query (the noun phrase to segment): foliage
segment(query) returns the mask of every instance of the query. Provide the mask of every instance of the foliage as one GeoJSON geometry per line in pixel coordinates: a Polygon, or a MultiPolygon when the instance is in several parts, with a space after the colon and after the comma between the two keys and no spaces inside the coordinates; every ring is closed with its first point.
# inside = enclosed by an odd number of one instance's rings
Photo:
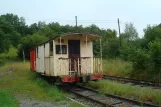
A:
{"type": "Polygon", "coordinates": [[[127,46],[122,46],[120,50],[120,58],[124,59],[126,61],[131,61],[132,60],[135,53],[136,48],[132,46],[128,45],[130,46],[125,45],[127,46]]]}
{"type": "Polygon", "coordinates": [[[103,44],[103,57],[114,58],[118,57],[120,54],[119,40],[117,39],[109,39],[106,45],[106,43],[103,44]]]}
{"type": "Polygon", "coordinates": [[[122,39],[129,41],[132,41],[137,39],[138,38],[138,34],[133,24],[131,23],[127,24],[129,23],[126,23],[125,26],[124,34],[122,35],[122,39]]]}
{"type": "Polygon", "coordinates": [[[59,35],[53,30],[49,27],[48,26],[38,32],[38,34],[46,37],[50,39],[54,38],[55,37],[59,35]]]}
{"type": "Polygon", "coordinates": [[[102,46],[103,52],[102,50],[103,54],[103,57],[113,58],[119,56],[119,40],[116,35],[117,35],[116,31],[115,30],[111,30],[109,29],[107,30],[106,31],[104,35],[103,35],[101,39],[102,39],[102,46]]]}
{"type": "Polygon", "coordinates": [[[1,15],[2,18],[6,19],[6,21],[10,23],[14,28],[14,29],[20,33],[21,33],[21,26],[24,26],[25,25],[25,21],[23,17],[19,18],[17,15],[11,14],[7,14],[5,15],[1,15]]]}
{"type": "Polygon", "coordinates": [[[161,36],[161,27],[159,26],[147,26],[146,30],[145,28],[144,30],[145,34],[143,38],[139,39],[139,38],[132,41],[127,41],[123,39],[122,42],[123,42],[123,46],[121,48],[120,53],[120,57],[124,59],[124,60],[131,61],[133,64],[134,72],[139,71],[143,73],[147,72],[150,75],[155,73],[155,75],[160,74],[161,70],[161,42],[160,44],[161,36]]]}
{"type": "Polygon", "coordinates": [[[10,37],[9,39],[10,35],[10,32],[12,32],[12,26],[9,26],[11,25],[7,22],[6,21],[5,19],[0,17],[0,53],[8,51],[8,50],[10,46],[10,37]]]}
{"type": "Polygon", "coordinates": [[[0,66],[2,66],[6,64],[8,60],[14,60],[12,61],[17,60],[17,49],[11,46],[9,49],[9,51],[5,53],[1,53],[0,56],[0,66]]]}
{"type": "Polygon", "coordinates": [[[156,41],[150,42],[149,45],[149,49],[150,59],[149,64],[150,62],[149,66],[150,64],[151,70],[152,70],[156,72],[161,72],[161,66],[160,68],[161,62],[161,42],[157,40],[156,41]]]}
{"type": "Polygon", "coordinates": [[[145,35],[144,36],[146,43],[148,43],[155,40],[160,40],[161,38],[161,27],[159,26],[147,26],[146,30],[145,28],[144,31],[145,35]]]}
{"type": "Polygon", "coordinates": [[[26,58],[30,59],[29,58],[30,53],[29,55],[30,49],[33,49],[31,48],[35,47],[41,43],[47,40],[47,37],[43,36],[40,36],[36,34],[35,34],[31,36],[29,35],[22,38],[21,38],[19,47],[18,48],[18,54],[22,59],[23,55],[23,51],[24,51],[26,58]]]}
{"type": "Polygon", "coordinates": [[[132,57],[133,57],[133,60],[132,60],[134,68],[137,70],[137,69],[142,70],[147,70],[147,69],[149,62],[150,57],[148,53],[144,50],[140,49],[137,49],[132,57]]]}

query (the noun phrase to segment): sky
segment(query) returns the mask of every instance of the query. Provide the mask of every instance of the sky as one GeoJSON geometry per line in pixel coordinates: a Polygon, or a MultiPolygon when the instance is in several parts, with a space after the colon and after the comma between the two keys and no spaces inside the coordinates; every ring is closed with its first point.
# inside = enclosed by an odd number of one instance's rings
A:
{"type": "Polygon", "coordinates": [[[153,25],[160,24],[161,22],[161,0],[1,0],[0,5],[0,15],[8,13],[12,13],[18,15],[19,17],[23,17],[26,19],[26,23],[29,25],[35,22],[41,21],[45,21],[47,23],[54,22],[58,22],[62,25],[66,25],[67,24],[71,25],[75,25],[75,16],[79,17],[78,18],[78,25],[88,26],[92,24],[96,24],[98,26],[102,29],[108,29],[108,28],[117,30],[118,32],[118,27],[117,20],[119,17],[120,21],[121,32],[125,31],[124,30],[125,23],[133,23],[138,32],[140,37],[143,37],[144,34],[143,29],[147,27],[148,24],[153,25]]]}

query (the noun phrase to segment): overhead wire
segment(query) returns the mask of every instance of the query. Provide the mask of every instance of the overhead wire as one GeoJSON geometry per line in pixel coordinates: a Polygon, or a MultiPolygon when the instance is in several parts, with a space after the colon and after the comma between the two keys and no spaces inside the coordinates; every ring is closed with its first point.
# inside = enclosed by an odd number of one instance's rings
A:
{"type": "MultiPolygon", "coordinates": [[[[38,21],[45,22],[49,21],[58,22],[62,22],[75,23],[75,20],[71,20],[59,19],[39,19],[41,20],[35,19],[31,19],[25,18],[25,20],[32,21],[38,21]]],[[[78,20],[79,23],[117,23],[117,21],[115,20],[78,20]]]]}
{"type": "MultiPolygon", "coordinates": [[[[49,18],[51,19],[36,19],[32,20],[32,19],[27,18],[24,20],[33,21],[32,23],[36,21],[37,22],[41,21],[42,22],[52,23],[53,22],[64,23],[74,25],[75,24],[75,20],[73,18],[73,20],[59,19],[49,18]]],[[[117,19],[115,20],[99,20],[101,19],[97,20],[91,20],[87,19],[89,20],[77,20],[80,25],[86,24],[90,24],[88,25],[93,24],[104,24],[102,23],[107,24],[105,23],[112,24],[116,24],[117,27],[117,22],[118,24],[117,19]]],[[[120,24],[122,24],[122,25],[126,23],[125,21],[121,20],[120,19],[120,24]]],[[[119,29],[115,28],[116,31],[119,29]]]]}

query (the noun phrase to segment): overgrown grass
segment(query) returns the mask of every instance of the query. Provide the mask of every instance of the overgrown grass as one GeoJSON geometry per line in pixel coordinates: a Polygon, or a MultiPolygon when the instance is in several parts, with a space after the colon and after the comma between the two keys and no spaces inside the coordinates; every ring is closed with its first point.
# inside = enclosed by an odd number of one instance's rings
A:
{"type": "Polygon", "coordinates": [[[94,82],[89,82],[89,84],[88,85],[93,88],[101,90],[101,91],[117,95],[125,97],[132,98],[143,101],[149,101],[153,103],[161,105],[161,91],[156,89],[152,89],[143,87],[132,86],[131,84],[122,84],[115,81],[105,80],[100,80],[102,81],[94,82]]]}
{"type": "Polygon", "coordinates": [[[0,58],[7,59],[13,59],[17,57],[17,49],[12,46],[11,46],[8,52],[4,53],[2,53],[0,54],[0,58]]]}
{"type": "Polygon", "coordinates": [[[103,62],[103,71],[104,75],[117,76],[132,78],[140,80],[143,80],[157,82],[161,82],[161,74],[158,73],[160,72],[155,72],[141,71],[137,70],[137,71],[133,69],[133,66],[131,62],[126,61],[119,59],[104,59],[103,62]]]}
{"type": "Polygon", "coordinates": [[[66,99],[67,94],[62,91],[57,87],[48,83],[48,82],[44,80],[36,73],[29,70],[29,62],[24,63],[19,61],[17,57],[17,49],[11,46],[11,47],[7,53],[4,53],[0,54],[0,107],[17,107],[18,105],[18,101],[16,101],[14,96],[19,96],[24,95],[28,97],[30,99],[34,99],[42,101],[47,101],[56,102],[56,104],[61,105],[62,103],[61,101],[63,100],[67,103],[64,105],[68,105],[69,107],[73,107],[73,105],[75,105],[79,107],[83,107],[81,105],[74,102],[72,102],[66,99]]]}
{"type": "Polygon", "coordinates": [[[129,62],[123,61],[125,60],[117,59],[106,59],[104,60],[103,61],[103,70],[105,75],[118,76],[129,77],[132,73],[133,68],[132,70],[132,64],[129,62]]]}
{"type": "MultiPolygon", "coordinates": [[[[34,99],[42,101],[57,102],[55,103],[60,105],[62,100],[65,101],[66,101],[66,105],[72,106],[73,104],[73,102],[67,100],[66,98],[67,94],[62,91],[57,87],[48,83],[48,82],[43,79],[36,73],[29,70],[29,62],[24,63],[22,62],[11,62],[13,63],[8,63],[2,67],[0,67],[0,89],[6,90],[8,92],[14,95],[14,96],[19,95],[19,96],[24,95],[28,97],[30,99],[34,99]],[[9,69],[12,68],[14,69],[9,69]]],[[[80,105],[75,103],[74,103],[76,105],[80,105]]]]}
{"type": "Polygon", "coordinates": [[[62,91],[62,90],[55,86],[48,83],[46,83],[48,82],[44,80],[39,77],[37,77],[36,81],[35,81],[38,86],[39,86],[45,90],[48,98],[50,98],[51,97],[53,101],[54,98],[54,101],[58,101],[65,100],[65,96],[68,95],[62,91]]]}
{"type": "Polygon", "coordinates": [[[18,107],[18,103],[15,99],[11,93],[5,90],[0,89],[0,107],[18,107]]]}
{"type": "Polygon", "coordinates": [[[18,60],[17,53],[17,49],[12,46],[11,46],[8,52],[4,53],[1,53],[0,56],[0,66],[3,66],[4,64],[9,62],[10,63],[16,60],[18,60]]]}
{"type": "Polygon", "coordinates": [[[41,100],[53,100],[57,101],[63,99],[64,99],[64,93],[59,91],[59,90],[51,85],[50,85],[45,81],[43,80],[39,77],[33,72],[29,71],[29,64],[28,62],[24,64],[25,63],[19,62],[11,64],[10,64],[3,66],[5,67],[0,68],[1,74],[1,75],[5,75],[1,78],[0,79],[0,88],[5,89],[12,93],[17,94],[26,94],[30,96],[31,98],[35,98],[41,100]],[[12,72],[9,71],[10,68],[13,68],[14,71],[12,72]]]}

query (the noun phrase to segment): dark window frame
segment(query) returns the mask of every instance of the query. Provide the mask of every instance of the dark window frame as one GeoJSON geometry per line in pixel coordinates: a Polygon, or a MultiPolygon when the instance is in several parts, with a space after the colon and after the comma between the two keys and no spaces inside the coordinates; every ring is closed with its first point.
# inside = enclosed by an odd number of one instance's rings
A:
{"type": "Polygon", "coordinates": [[[67,45],[56,45],[56,54],[67,54],[67,45]],[[62,48],[62,52],[61,53],[60,48],[62,48]]]}
{"type": "Polygon", "coordinates": [[[38,46],[36,49],[37,59],[38,57],[38,46]]]}
{"type": "Polygon", "coordinates": [[[53,41],[50,41],[49,44],[49,56],[53,56],[53,50],[54,52],[53,45],[53,41]]]}

